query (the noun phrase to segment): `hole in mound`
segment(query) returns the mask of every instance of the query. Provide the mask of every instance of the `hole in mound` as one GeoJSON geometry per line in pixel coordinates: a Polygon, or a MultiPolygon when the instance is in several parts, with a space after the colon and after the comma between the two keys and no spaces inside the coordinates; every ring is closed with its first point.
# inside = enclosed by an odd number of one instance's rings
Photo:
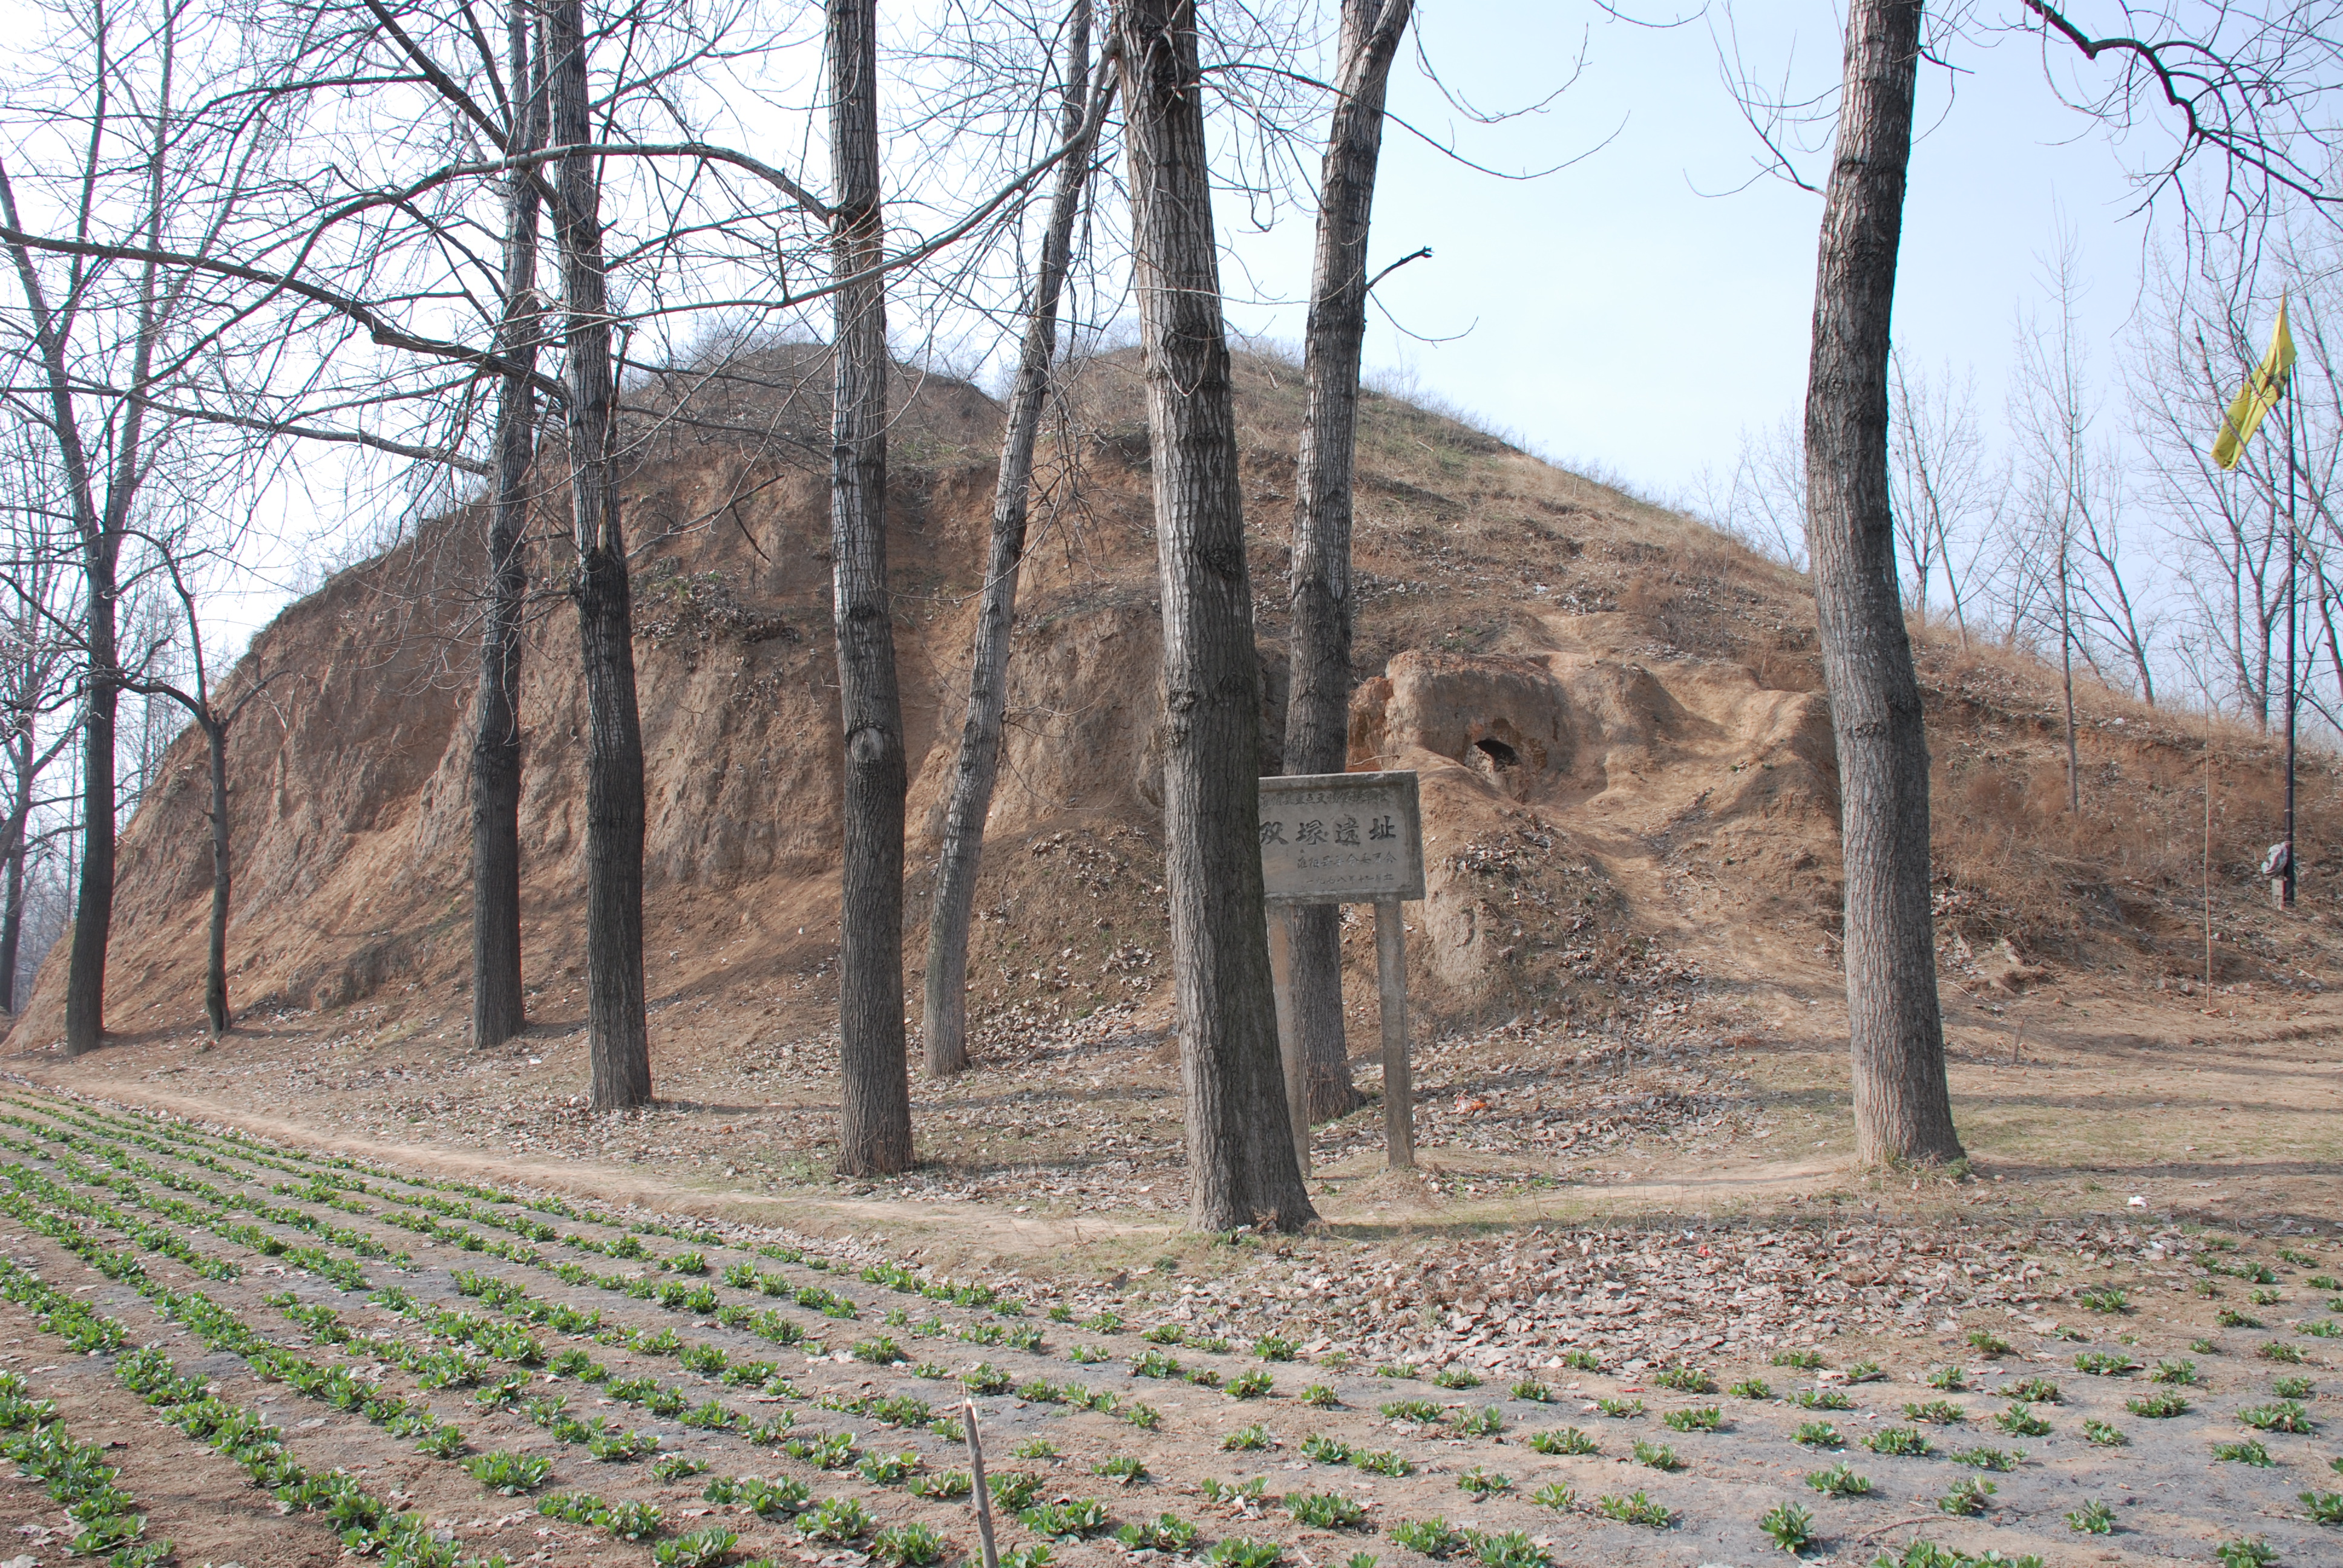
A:
{"type": "Polygon", "coordinates": [[[1512,746],[1493,737],[1483,737],[1473,744],[1499,769],[1510,769],[1519,766],[1519,755],[1512,746]]]}

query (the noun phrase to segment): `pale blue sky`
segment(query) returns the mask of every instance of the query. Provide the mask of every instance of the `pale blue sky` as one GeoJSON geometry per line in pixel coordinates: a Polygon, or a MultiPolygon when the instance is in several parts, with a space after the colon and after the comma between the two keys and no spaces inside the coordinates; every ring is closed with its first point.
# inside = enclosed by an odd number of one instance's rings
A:
{"type": "MultiPolygon", "coordinates": [[[[1480,162],[1515,169],[1553,164],[1620,134],[1577,166],[1526,185],[1474,175],[1396,131],[1388,138],[1376,208],[1375,266],[1426,244],[1436,253],[1385,280],[1377,296],[1410,331],[1458,342],[1413,343],[1380,317],[1371,326],[1369,366],[1411,370],[1419,385],[1564,462],[1598,467],[1664,499],[1684,496],[1703,468],[1731,469],[1743,435],[1795,412],[1803,397],[1820,198],[1773,178],[1725,196],[1749,177],[1759,146],[1718,76],[1715,43],[1703,23],[1661,32],[1613,22],[1590,5],[1433,0],[1420,11],[1424,45],[1450,85],[1483,107],[1534,101],[1565,76],[1584,41],[1587,66],[1579,85],[1544,114],[1497,126],[1472,126],[1448,107],[1408,58],[1394,78],[1393,109],[1429,130],[1448,132],[1480,162]]],[[[1897,294],[1896,335],[1909,363],[1975,371],[1980,412],[1998,427],[2019,308],[2040,299],[2038,256],[2054,246],[2060,214],[2077,236],[2087,333],[2108,376],[2135,296],[2145,227],[2119,148],[2053,95],[2031,40],[1954,44],[1947,57],[1966,70],[1954,99],[1945,70],[1923,65],[1922,119],[1930,128],[1916,152],[1897,294]]],[[[1744,5],[1736,20],[1747,65],[1810,95],[1839,74],[1839,25],[1831,6],[1808,0],[1744,5]]],[[[1258,288],[1291,297],[1303,289],[1311,242],[1306,216],[1267,236],[1230,236],[1258,288]]],[[[1296,339],[1301,311],[1231,303],[1232,324],[1296,339]]],[[[1817,181],[1824,156],[1801,160],[1817,181]]]]}

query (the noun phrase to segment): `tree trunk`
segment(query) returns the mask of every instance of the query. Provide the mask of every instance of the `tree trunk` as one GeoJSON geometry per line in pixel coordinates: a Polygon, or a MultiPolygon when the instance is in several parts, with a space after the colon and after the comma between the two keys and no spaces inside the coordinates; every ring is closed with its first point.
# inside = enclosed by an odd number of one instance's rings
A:
{"type": "MultiPolygon", "coordinates": [[[[1291,568],[1291,678],[1282,761],[1288,774],[1334,773],[1347,769],[1352,670],[1351,545],[1358,384],[1367,299],[1370,224],[1389,68],[1408,21],[1413,0],[1343,0],[1336,100],[1324,156],[1305,352],[1306,404],[1298,461],[1291,568]]],[[[1340,908],[1329,905],[1299,908],[1292,928],[1289,976],[1294,1021],[1303,1052],[1308,1115],[1313,1122],[1344,1116],[1362,1101],[1350,1075],[1342,1008],[1340,908]]]]}
{"type": "Polygon", "coordinates": [[[2074,693],[2073,661],[2074,639],[2070,595],[2065,564],[2061,562],[2062,685],[2063,689],[2066,772],[2069,791],[2069,815],[2079,815],[2079,766],[2074,693]]]}
{"type": "Polygon", "coordinates": [[[80,1055],[99,1046],[104,1033],[104,998],[116,865],[116,733],[119,690],[116,668],[116,594],[110,553],[94,542],[87,548],[86,654],[89,672],[84,719],[83,808],[84,844],[67,980],[65,1047],[68,1055],[80,1055]]]}
{"type": "Polygon", "coordinates": [[[206,715],[198,721],[207,742],[210,780],[210,835],[213,869],[212,898],[208,928],[206,1007],[210,1033],[216,1040],[231,1027],[226,962],[226,931],[229,910],[231,869],[226,761],[226,725],[206,715]]]}
{"type": "Polygon", "coordinates": [[[1088,182],[1095,127],[1089,114],[1088,84],[1091,7],[1089,0],[1076,0],[1070,17],[1061,120],[1063,140],[1080,142],[1061,164],[1031,297],[1019,371],[1010,398],[996,487],[985,578],[972,647],[970,699],[947,808],[930,920],[924,984],[923,1039],[927,1073],[946,1078],[966,1070],[966,974],[970,920],[984,832],[997,776],[1006,698],[1006,672],[1026,531],[1034,450],[1054,360],[1058,307],[1070,260],[1072,230],[1088,182]]]}
{"type": "Polygon", "coordinates": [[[909,1168],[913,1157],[904,1024],[901,910],[907,770],[887,577],[884,523],[888,356],[883,280],[875,269],[883,256],[876,94],[875,0],[829,0],[827,25],[831,80],[832,251],[837,277],[832,464],[833,620],[839,662],[843,747],[843,847],[840,931],[841,1123],[839,1171],[847,1175],[890,1174],[909,1168]]]}
{"type": "Polygon", "coordinates": [[[23,922],[25,847],[25,819],[21,810],[11,817],[5,849],[5,904],[0,904],[0,1010],[13,1016],[16,1010],[15,986],[23,922]]]}
{"type": "MultiPolygon", "coordinates": [[[[569,451],[581,658],[588,701],[587,848],[588,1034],[592,1110],[602,1111],[647,1104],[652,1098],[646,1022],[641,936],[644,772],[631,640],[629,578],[618,498],[611,473],[615,416],[611,344],[594,159],[565,158],[558,166],[556,216],[564,292],[569,451]]],[[[546,12],[556,146],[584,146],[591,141],[580,0],[559,0],[546,12]]]]}
{"type": "Polygon", "coordinates": [[[1934,956],[1929,875],[1928,760],[1920,696],[1896,584],[1896,558],[1887,470],[1889,327],[1909,151],[1922,5],[1916,0],[1854,0],[1847,13],[1844,96],[1820,237],[1806,432],[1810,536],[1822,651],[1838,751],[1845,867],[1845,948],[1858,1160],[1867,1162],[1961,1158],[1950,1111],[1934,956]]]}
{"type": "Polygon", "coordinates": [[[1191,1186],[1191,1222],[1201,1231],[1227,1231],[1247,1224],[1291,1231],[1315,1218],[1295,1163],[1274,1020],[1259,855],[1260,685],[1246,555],[1229,358],[1221,308],[1194,9],[1182,0],[1128,0],[1118,11],[1133,225],[1134,292],[1139,302],[1151,434],[1162,614],[1165,850],[1191,1186]]]}
{"type": "MultiPolygon", "coordinates": [[[[476,1046],[498,1046],[526,1027],[520,939],[518,804],[520,793],[521,739],[518,716],[521,648],[520,629],[527,579],[521,551],[535,435],[534,397],[529,377],[537,357],[538,313],[535,291],[538,234],[537,172],[526,169],[513,174],[507,192],[503,312],[498,351],[513,368],[502,378],[496,438],[496,471],[486,558],[488,590],[481,638],[479,691],[472,760],[473,953],[473,1040],[476,1046]]],[[[541,59],[532,72],[528,9],[515,3],[508,19],[508,75],[516,106],[511,143],[516,153],[542,146],[541,59]]]]}

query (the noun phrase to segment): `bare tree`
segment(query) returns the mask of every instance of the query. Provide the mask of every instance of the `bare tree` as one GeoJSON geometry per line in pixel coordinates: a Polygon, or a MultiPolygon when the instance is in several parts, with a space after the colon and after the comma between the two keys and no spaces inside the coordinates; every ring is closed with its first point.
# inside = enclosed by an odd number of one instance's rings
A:
{"type": "Polygon", "coordinates": [[[1896,582],[1896,539],[1887,460],[1889,327],[1909,156],[1922,9],[1919,0],[1853,0],[1846,14],[1844,75],[1836,143],[1822,223],[1805,426],[1809,493],[1808,526],[1822,651],[1838,751],[1845,868],[1845,947],[1858,1161],[1867,1163],[1961,1159],[1950,1107],[1936,982],[1929,869],[1928,762],[1921,697],[1896,582]]]}
{"type": "MultiPolygon", "coordinates": [[[[524,166],[507,176],[499,355],[508,363],[499,383],[480,647],[480,670],[472,762],[473,1042],[483,1047],[502,1043],[527,1026],[520,938],[520,850],[521,738],[518,710],[522,616],[528,578],[522,555],[536,447],[536,391],[532,383],[540,325],[536,294],[540,205],[538,171],[524,166]]],[[[508,153],[528,154],[543,146],[546,113],[543,51],[535,47],[531,9],[515,0],[507,15],[508,153]]]]}
{"type": "MultiPolygon", "coordinates": [[[[644,828],[644,769],[632,648],[630,578],[612,460],[617,431],[611,317],[607,294],[598,178],[594,156],[577,153],[559,161],[553,205],[562,279],[569,480],[576,560],[569,590],[577,608],[588,712],[587,761],[588,990],[591,1106],[599,1111],[646,1104],[652,1099],[641,941],[644,828]]],[[[547,65],[555,146],[578,149],[593,145],[585,37],[580,0],[556,0],[545,11],[547,65]]]]}
{"type": "MultiPolygon", "coordinates": [[[[1368,243],[1390,69],[1412,12],[1411,0],[1342,0],[1334,102],[1322,164],[1304,365],[1306,397],[1298,457],[1291,561],[1291,672],[1283,752],[1287,773],[1341,773],[1347,768],[1352,669],[1351,546],[1359,375],[1369,287],[1368,243]]],[[[1313,1121],[1331,1120],[1353,1111],[1361,1098],[1351,1078],[1344,1031],[1339,905],[1308,905],[1292,910],[1289,978],[1293,1020],[1303,1060],[1307,1115],[1313,1121]]]]}
{"type": "Polygon", "coordinates": [[[1271,984],[1259,851],[1260,681],[1244,540],[1232,393],[1214,241],[1195,9],[1179,0],[1126,0],[1117,14],[1133,237],[1133,264],[1148,399],[1161,602],[1164,836],[1193,1226],[1218,1232],[1250,1225],[1292,1230],[1315,1218],[1295,1163],[1295,1136],[1284,1101],[1271,984]]]}
{"type": "Polygon", "coordinates": [[[78,155],[43,181],[43,193],[69,221],[72,249],[40,251],[27,242],[17,182],[0,167],[0,213],[12,236],[5,243],[23,303],[15,330],[35,371],[27,395],[10,399],[52,444],[81,584],[83,846],[66,998],[65,1048],[75,1055],[96,1048],[103,1037],[106,965],[112,918],[116,834],[116,724],[124,675],[117,656],[120,556],[158,461],[163,437],[150,427],[152,406],[183,367],[166,345],[188,311],[196,276],[152,260],[169,237],[186,236],[190,250],[208,255],[220,246],[255,179],[276,127],[259,117],[233,122],[223,131],[195,121],[186,104],[201,90],[180,0],[126,18],[102,5],[59,7],[45,18],[58,30],[49,47],[66,60],[46,112],[80,132],[78,155]],[[96,264],[88,252],[117,236],[149,257],[118,268],[96,264]]]}
{"type": "Polygon", "coordinates": [[[1108,77],[1090,86],[1091,0],[1075,0],[1067,18],[1060,124],[1071,151],[1061,164],[1033,282],[1019,367],[1009,397],[985,569],[971,655],[970,698],[946,810],[930,920],[924,981],[923,1039],[927,1072],[940,1079],[966,1070],[966,963],[983,834],[997,778],[1007,695],[1006,670],[1024,553],[1035,447],[1054,366],[1061,297],[1071,260],[1073,231],[1091,177],[1097,133],[1110,98],[1108,77]]]}
{"type": "Polygon", "coordinates": [[[2003,525],[1997,498],[2006,486],[2006,476],[1989,469],[1970,384],[1955,387],[1950,377],[1907,374],[1899,351],[1891,355],[1891,490],[1899,540],[1912,575],[1911,603],[1924,609],[1930,602],[1933,580],[1940,576],[1963,647],[1969,641],[1968,611],[1979,590],[1978,573],[2003,525]]]}
{"type": "MultiPolygon", "coordinates": [[[[41,779],[77,737],[75,726],[59,719],[71,713],[80,688],[75,639],[69,631],[83,618],[69,596],[74,574],[55,547],[47,491],[55,467],[45,459],[44,442],[20,438],[0,445],[0,528],[5,530],[5,561],[0,566],[0,864],[5,864],[5,889],[0,890],[0,1011],[17,1011],[16,976],[25,922],[28,862],[39,849],[33,828],[35,814],[51,803],[43,795],[41,779]]],[[[21,437],[27,432],[19,425],[8,434],[21,437]]]]}
{"type": "MultiPolygon", "coordinates": [[[[232,1026],[226,958],[226,936],[230,910],[232,852],[226,749],[231,730],[246,708],[283,677],[282,670],[245,681],[241,691],[224,706],[217,700],[210,680],[196,595],[189,585],[178,541],[144,537],[156,554],[184,620],[192,670],[188,684],[126,672],[123,689],[168,699],[185,709],[206,743],[212,889],[207,932],[205,1006],[211,1036],[216,1040],[232,1026]]],[[[152,662],[141,658],[139,668],[152,662]]]]}
{"type": "Polygon", "coordinates": [[[831,497],[833,616],[840,671],[844,777],[840,934],[841,1115],[840,1171],[852,1175],[900,1172],[913,1159],[903,1013],[901,910],[907,767],[887,575],[885,526],[888,370],[879,148],[875,0],[828,0],[827,26],[830,91],[831,218],[835,310],[831,497]]]}

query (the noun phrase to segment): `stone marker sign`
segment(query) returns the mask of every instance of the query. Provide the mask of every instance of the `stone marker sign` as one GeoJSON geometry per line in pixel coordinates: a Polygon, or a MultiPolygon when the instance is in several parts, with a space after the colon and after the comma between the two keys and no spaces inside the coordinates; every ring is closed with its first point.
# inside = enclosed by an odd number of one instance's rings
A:
{"type": "Polygon", "coordinates": [[[1281,1045],[1298,1162],[1305,1178],[1308,1172],[1305,1076],[1290,984],[1290,920],[1296,905],[1373,902],[1375,908],[1388,1164],[1396,1169],[1413,1168],[1413,1098],[1407,1037],[1402,900],[1426,897],[1417,775],[1413,770],[1262,778],[1259,782],[1261,849],[1281,1045]]]}

